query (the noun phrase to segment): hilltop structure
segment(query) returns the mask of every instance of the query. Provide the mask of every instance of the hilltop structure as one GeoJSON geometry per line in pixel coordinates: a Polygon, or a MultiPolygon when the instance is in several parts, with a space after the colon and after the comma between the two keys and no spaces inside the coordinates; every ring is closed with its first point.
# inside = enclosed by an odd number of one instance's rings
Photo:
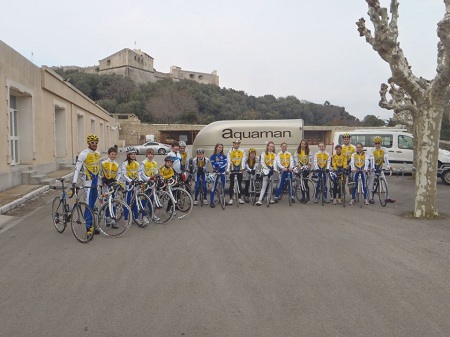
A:
{"type": "Polygon", "coordinates": [[[184,70],[177,66],[172,66],[169,73],[165,73],[155,70],[153,64],[154,58],[138,49],[133,49],[125,48],[99,61],[99,65],[91,67],[63,66],[62,70],[70,70],[75,69],[81,72],[103,75],[113,74],[130,77],[135,83],[139,83],[155,82],[162,79],[169,78],[175,81],[179,81],[185,79],[193,80],[199,83],[206,84],[211,84],[219,86],[219,77],[215,69],[211,74],[207,73],[184,70]]]}

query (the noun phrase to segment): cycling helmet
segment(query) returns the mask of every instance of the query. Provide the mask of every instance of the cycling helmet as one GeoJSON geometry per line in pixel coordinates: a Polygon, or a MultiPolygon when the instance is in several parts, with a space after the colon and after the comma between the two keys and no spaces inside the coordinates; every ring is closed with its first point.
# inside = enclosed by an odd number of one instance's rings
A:
{"type": "Polygon", "coordinates": [[[185,182],[188,181],[189,177],[189,172],[187,171],[183,171],[180,176],[181,181],[185,182]]]}
{"type": "Polygon", "coordinates": [[[179,143],[179,147],[186,147],[186,142],[184,141],[180,141],[179,143]]]}
{"type": "Polygon", "coordinates": [[[137,152],[136,148],[132,147],[127,147],[126,149],[126,153],[127,155],[133,153],[137,153],[137,152]]]}
{"type": "Polygon", "coordinates": [[[342,138],[351,138],[351,135],[348,133],[346,133],[342,135],[342,138]]]}
{"type": "Polygon", "coordinates": [[[240,138],[237,138],[233,140],[233,143],[237,143],[240,144],[241,142],[240,138]]]}
{"type": "Polygon", "coordinates": [[[216,174],[214,173],[208,173],[210,172],[206,173],[206,180],[208,184],[210,184],[214,183],[216,174]]]}
{"type": "Polygon", "coordinates": [[[257,152],[255,148],[251,147],[253,148],[250,148],[248,152],[251,153],[252,152],[256,153],[257,152]]]}
{"type": "Polygon", "coordinates": [[[204,153],[204,149],[202,148],[198,148],[196,152],[197,152],[197,154],[203,153],[202,154],[204,153]]]}
{"type": "Polygon", "coordinates": [[[88,143],[96,141],[98,142],[99,140],[98,136],[94,135],[95,134],[90,134],[89,136],[88,134],[87,141],[88,143]]]}
{"type": "Polygon", "coordinates": [[[374,143],[381,143],[382,142],[382,138],[379,136],[375,136],[373,139],[374,143]]]}
{"type": "Polygon", "coordinates": [[[175,160],[170,156],[166,156],[164,160],[166,162],[167,161],[171,161],[172,162],[175,160]]]}

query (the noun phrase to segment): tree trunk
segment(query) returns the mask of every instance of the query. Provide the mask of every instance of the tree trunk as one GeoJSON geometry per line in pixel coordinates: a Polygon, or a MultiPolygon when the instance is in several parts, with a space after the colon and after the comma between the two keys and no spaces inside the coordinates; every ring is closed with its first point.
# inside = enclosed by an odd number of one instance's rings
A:
{"type": "Polygon", "coordinates": [[[418,113],[424,117],[415,118],[414,125],[415,137],[416,137],[419,150],[416,153],[416,178],[415,176],[416,190],[414,217],[421,218],[432,218],[438,216],[437,203],[437,171],[440,129],[442,118],[443,110],[438,107],[428,107],[420,108],[418,113]]]}

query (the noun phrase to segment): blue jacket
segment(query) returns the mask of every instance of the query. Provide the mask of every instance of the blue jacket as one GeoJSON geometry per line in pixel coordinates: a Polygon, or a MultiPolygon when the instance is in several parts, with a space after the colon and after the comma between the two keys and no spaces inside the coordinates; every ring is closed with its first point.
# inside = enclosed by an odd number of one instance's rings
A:
{"type": "Polygon", "coordinates": [[[210,158],[210,160],[213,170],[217,170],[222,173],[226,171],[225,170],[227,166],[227,156],[223,154],[213,154],[210,158]]]}

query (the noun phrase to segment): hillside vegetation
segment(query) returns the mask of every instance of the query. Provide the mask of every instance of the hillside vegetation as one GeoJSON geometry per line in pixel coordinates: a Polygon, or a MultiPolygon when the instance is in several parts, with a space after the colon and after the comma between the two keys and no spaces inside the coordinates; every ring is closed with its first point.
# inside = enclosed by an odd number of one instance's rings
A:
{"type": "Polygon", "coordinates": [[[346,112],[344,107],[335,106],[326,101],[323,105],[300,100],[294,96],[281,97],[277,98],[272,95],[257,97],[249,95],[242,91],[203,84],[188,80],[177,82],[170,80],[162,80],[155,83],[149,83],[142,85],[137,85],[129,78],[113,75],[105,75],[87,74],[76,71],[63,71],[56,68],[56,72],[109,112],[114,113],[134,113],[144,122],[155,123],[193,123],[206,124],[218,120],[241,119],[283,119],[302,118],[307,125],[361,125],[360,120],[346,112]]]}

